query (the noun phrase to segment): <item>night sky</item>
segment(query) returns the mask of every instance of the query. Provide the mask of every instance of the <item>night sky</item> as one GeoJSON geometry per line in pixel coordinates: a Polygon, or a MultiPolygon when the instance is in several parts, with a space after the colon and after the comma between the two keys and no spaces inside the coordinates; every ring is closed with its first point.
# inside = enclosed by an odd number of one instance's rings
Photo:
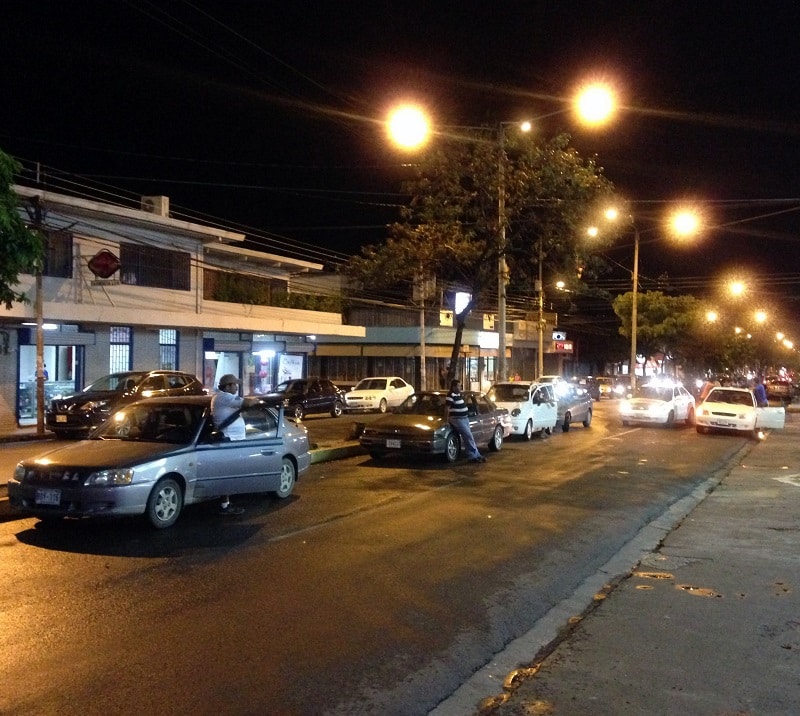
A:
{"type": "MultiPolygon", "coordinates": [[[[255,247],[333,264],[386,234],[382,227],[395,219],[407,158],[388,148],[380,123],[394,100],[412,98],[426,105],[441,124],[481,125],[525,117],[541,117],[538,130],[547,136],[566,129],[583,155],[593,155],[631,206],[642,237],[641,273],[645,279],[666,272],[693,288],[735,269],[746,270],[761,292],[791,303],[800,292],[800,195],[797,170],[800,145],[800,92],[796,60],[800,3],[660,2],[303,2],[63,1],[17,2],[3,1],[0,29],[0,147],[25,165],[25,180],[32,182],[37,161],[49,187],[118,201],[147,194],[168,194],[173,212],[246,232],[255,247]],[[608,80],[616,86],[621,106],[612,125],[599,132],[575,126],[565,109],[577,84],[592,77],[608,80]],[[693,247],[676,249],[657,231],[658,217],[678,200],[690,200],[703,209],[707,226],[693,247]]],[[[608,255],[622,265],[631,263],[630,240],[622,240],[608,255]]]]}

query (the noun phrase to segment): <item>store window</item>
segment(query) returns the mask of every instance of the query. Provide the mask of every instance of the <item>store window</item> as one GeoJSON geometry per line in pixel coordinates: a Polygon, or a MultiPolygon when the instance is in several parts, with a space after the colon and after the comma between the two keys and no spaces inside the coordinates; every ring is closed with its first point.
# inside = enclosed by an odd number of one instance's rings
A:
{"type": "Polygon", "coordinates": [[[109,373],[123,372],[131,369],[131,331],[130,327],[110,326],[110,334],[109,357],[110,358],[109,369],[109,373]]]}

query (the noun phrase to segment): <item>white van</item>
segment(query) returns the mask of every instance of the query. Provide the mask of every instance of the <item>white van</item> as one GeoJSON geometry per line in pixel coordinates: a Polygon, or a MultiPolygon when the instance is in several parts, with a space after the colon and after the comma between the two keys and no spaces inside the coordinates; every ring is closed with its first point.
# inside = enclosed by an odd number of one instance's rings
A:
{"type": "Polygon", "coordinates": [[[511,434],[530,440],[534,434],[551,434],[557,423],[557,403],[552,384],[521,381],[498,382],[492,386],[487,395],[497,406],[508,409],[512,426],[511,434]]]}

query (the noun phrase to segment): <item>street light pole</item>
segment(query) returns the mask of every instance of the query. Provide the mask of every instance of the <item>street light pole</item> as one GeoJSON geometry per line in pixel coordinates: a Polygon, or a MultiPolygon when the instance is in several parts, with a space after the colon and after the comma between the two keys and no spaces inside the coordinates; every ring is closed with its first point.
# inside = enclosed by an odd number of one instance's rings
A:
{"type": "Polygon", "coordinates": [[[505,136],[502,122],[498,126],[497,138],[498,142],[498,283],[498,355],[497,378],[499,382],[506,381],[506,291],[508,280],[508,269],[506,261],[506,221],[505,198],[505,136]]]}
{"type": "Polygon", "coordinates": [[[639,233],[638,229],[634,224],[634,255],[632,279],[632,296],[631,319],[631,343],[630,364],[629,368],[631,389],[633,392],[636,387],[636,367],[637,345],[638,315],[638,280],[639,258],[639,233]]]}
{"type": "Polygon", "coordinates": [[[543,256],[542,243],[540,238],[538,254],[538,279],[537,283],[538,295],[538,322],[537,320],[538,332],[537,365],[537,381],[544,373],[544,362],[543,358],[544,352],[544,299],[543,276],[543,256]]]}

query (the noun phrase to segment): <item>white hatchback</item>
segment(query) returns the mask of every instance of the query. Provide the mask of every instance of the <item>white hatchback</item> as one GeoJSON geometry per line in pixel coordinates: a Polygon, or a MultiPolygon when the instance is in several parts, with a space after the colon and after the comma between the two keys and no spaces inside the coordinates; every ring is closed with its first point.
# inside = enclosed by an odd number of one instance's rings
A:
{"type": "Polygon", "coordinates": [[[511,434],[530,440],[533,434],[551,433],[558,421],[558,412],[557,403],[552,384],[542,384],[534,382],[523,382],[511,381],[496,383],[492,386],[487,395],[497,406],[508,409],[511,423],[511,434]]]}
{"type": "Polygon", "coordinates": [[[735,432],[749,434],[757,438],[761,437],[762,431],[766,429],[780,429],[784,427],[786,410],[782,407],[757,407],[753,392],[747,388],[729,387],[713,387],[697,410],[696,421],[696,429],[698,433],[721,432],[735,432]]]}
{"type": "Polygon", "coordinates": [[[385,414],[389,408],[396,407],[403,403],[405,399],[415,392],[413,387],[400,377],[394,376],[364,378],[351,390],[345,394],[345,410],[349,412],[360,411],[377,411],[385,414]]]}

